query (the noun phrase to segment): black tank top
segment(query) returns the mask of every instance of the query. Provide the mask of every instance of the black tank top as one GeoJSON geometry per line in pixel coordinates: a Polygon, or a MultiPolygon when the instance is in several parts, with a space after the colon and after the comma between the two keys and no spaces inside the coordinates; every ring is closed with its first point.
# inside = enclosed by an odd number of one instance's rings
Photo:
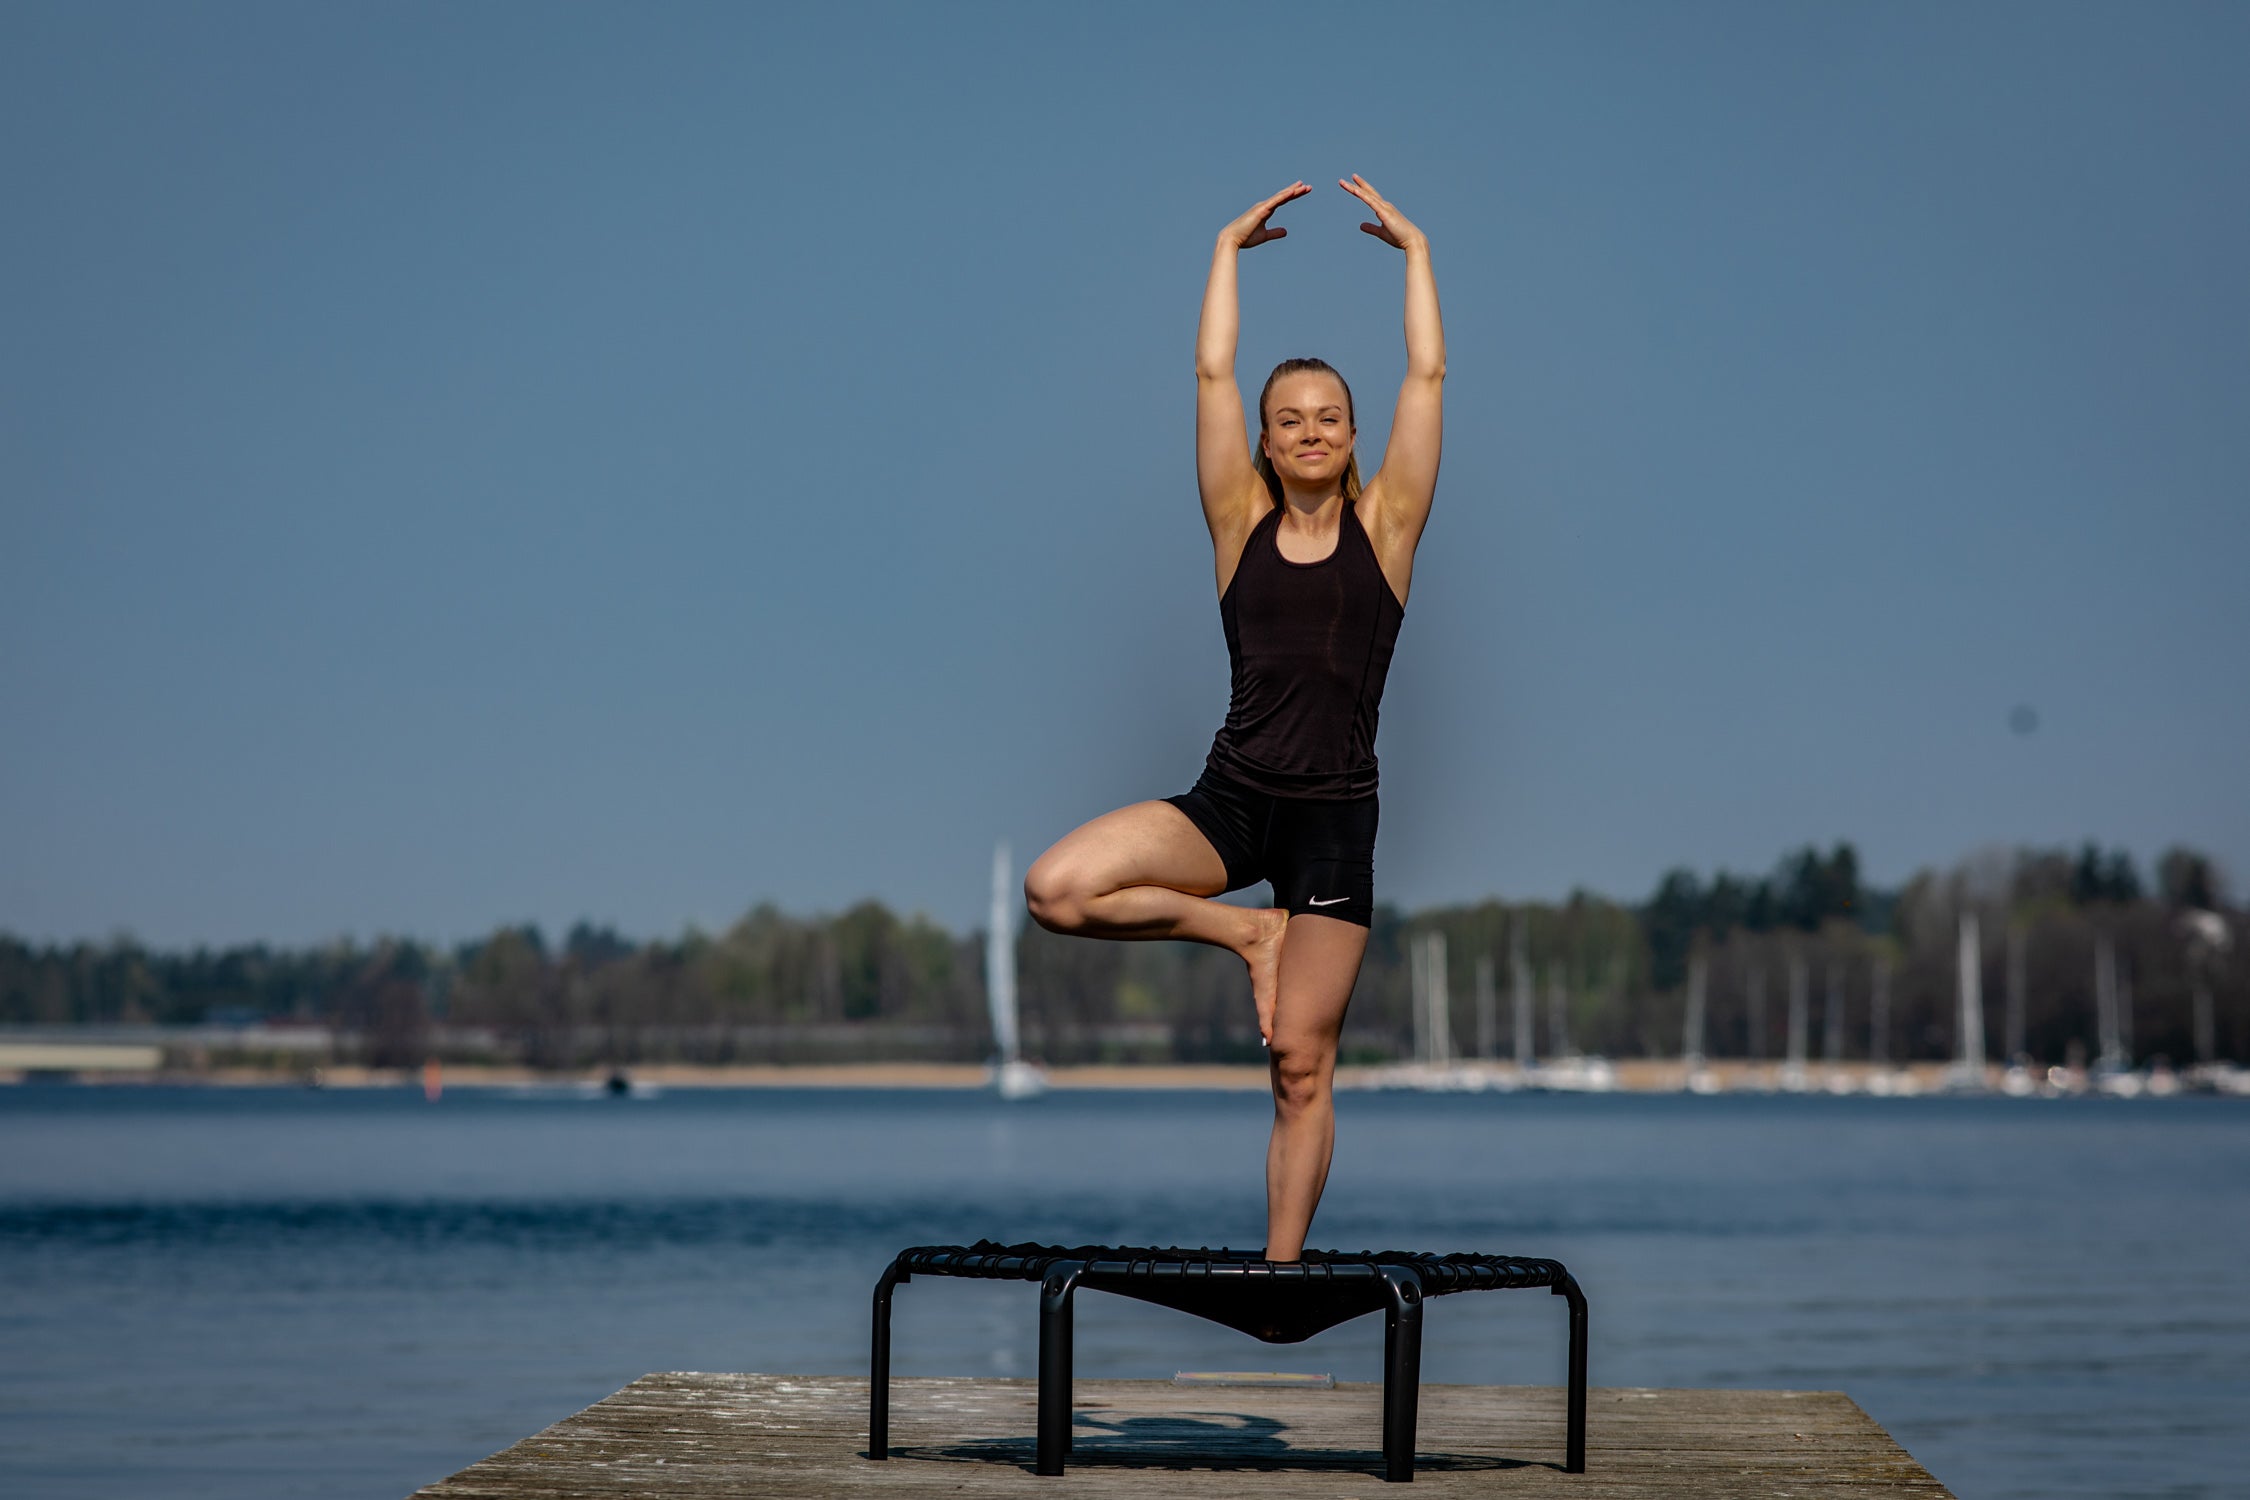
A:
{"type": "Polygon", "coordinates": [[[1277,543],[1281,509],[1277,504],[1254,526],[1220,606],[1232,676],[1230,709],[1207,758],[1207,770],[1269,794],[1325,800],[1361,798],[1377,791],[1376,735],[1379,703],[1404,612],[1349,501],[1343,507],[1336,544],[1328,558],[1299,565],[1282,556],[1277,543]]]}

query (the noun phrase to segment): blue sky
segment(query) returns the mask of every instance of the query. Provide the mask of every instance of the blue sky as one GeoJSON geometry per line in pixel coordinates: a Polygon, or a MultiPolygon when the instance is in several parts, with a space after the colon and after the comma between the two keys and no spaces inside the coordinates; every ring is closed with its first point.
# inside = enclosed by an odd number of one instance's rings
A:
{"type": "MultiPolygon", "coordinates": [[[[761,898],[810,912],[873,896],[965,929],[980,921],[991,840],[1031,852],[1106,807],[1186,788],[1225,706],[1225,659],[1192,480],[1190,347],[1209,242],[1222,222],[1287,181],[1363,172],[1431,235],[1449,334],[1448,452],[1384,711],[1381,894],[1404,904],[1594,889],[1637,898],[1671,865],[1764,869],[1786,846],[1849,837],[1879,881],[1993,842],[2198,843],[2249,879],[2250,535],[2250,7],[2213,4],[988,7],[50,5],[0,11],[0,632],[0,931],[180,943],[475,934],[503,921],[609,921],[638,936],[721,927],[761,898]]],[[[1323,186],[1244,267],[1245,383],[1285,355],[1321,353],[1353,380],[1372,457],[1402,368],[1398,256],[1357,231],[1358,205],[1323,186]]]]}

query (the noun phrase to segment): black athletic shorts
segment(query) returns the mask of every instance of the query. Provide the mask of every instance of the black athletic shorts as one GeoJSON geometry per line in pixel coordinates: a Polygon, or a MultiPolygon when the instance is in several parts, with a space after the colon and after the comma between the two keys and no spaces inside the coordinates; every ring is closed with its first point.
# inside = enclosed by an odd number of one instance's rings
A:
{"type": "Polygon", "coordinates": [[[1276,904],[1294,915],[1313,914],[1371,927],[1373,900],[1373,854],[1378,822],[1378,798],[1373,794],[1351,800],[1320,800],[1275,796],[1205,771],[1188,793],[1163,799],[1186,813],[1224,861],[1228,892],[1270,880],[1276,904]]]}

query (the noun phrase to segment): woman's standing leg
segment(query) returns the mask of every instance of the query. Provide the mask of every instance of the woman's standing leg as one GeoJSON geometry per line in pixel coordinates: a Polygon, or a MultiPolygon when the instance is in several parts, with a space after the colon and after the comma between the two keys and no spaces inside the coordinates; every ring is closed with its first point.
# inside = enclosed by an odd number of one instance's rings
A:
{"type": "Polygon", "coordinates": [[[1294,1262],[1299,1256],[1326,1181],[1334,1144],[1333,1080],[1342,1023],[1369,938],[1369,929],[1351,922],[1302,913],[1288,922],[1280,956],[1279,995],[1268,1063],[1276,1109],[1267,1162],[1268,1227],[1267,1258],[1294,1262]]]}

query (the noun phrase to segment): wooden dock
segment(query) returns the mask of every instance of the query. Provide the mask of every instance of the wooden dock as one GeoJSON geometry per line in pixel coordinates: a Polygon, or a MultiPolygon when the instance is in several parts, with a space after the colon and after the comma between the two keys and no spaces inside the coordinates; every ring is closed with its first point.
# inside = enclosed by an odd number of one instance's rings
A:
{"type": "MultiPolygon", "coordinates": [[[[1029,1380],[901,1379],[893,1381],[893,1458],[866,1460],[868,1393],[865,1379],[736,1374],[654,1373],[533,1437],[415,1493],[430,1500],[600,1500],[876,1495],[1104,1497],[1369,1496],[1395,1491],[1380,1480],[1381,1386],[1347,1383],[1328,1388],[1184,1386],[1159,1381],[1077,1380],[1071,1470],[1059,1479],[1032,1475],[1036,1385],[1029,1380]]],[[[1598,1388],[1590,1393],[1587,1473],[1563,1474],[1563,1397],[1557,1388],[1424,1385],[1421,1394],[1415,1491],[1438,1495],[1516,1493],[1622,1500],[1787,1496],[1808,1500],[1942,1500],[1950,1494],[1842,1392],[1598,1388]]]]}

